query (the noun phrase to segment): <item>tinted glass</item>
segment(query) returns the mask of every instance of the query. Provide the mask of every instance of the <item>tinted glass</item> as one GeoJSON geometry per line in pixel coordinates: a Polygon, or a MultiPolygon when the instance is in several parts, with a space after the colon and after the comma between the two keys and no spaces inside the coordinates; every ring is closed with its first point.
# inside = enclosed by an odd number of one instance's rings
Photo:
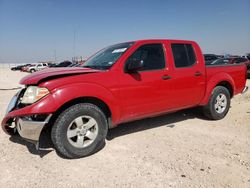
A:
{"type": "Polygon", "coordinates": [[[150,70],[163,69],[165,66],[165,62],[164,53],[163,49],[162,44],[148,44],[140,47],[133,53],[127,61],[127,63],[130,63],[132,61],[143,61],[143,68],[140,70],[150,70]]]}
{"type": "Polygon", "coordinates": [[[190,44],[172,44],[171,47],[172,47],[172,51],[174,58],[175,67],[179,68],[182,67],[188,67],[193,65],[194,63],[195,65],[196,59],[195,54],[193,48],[190,44]]]}
{"type": "Polygon", "coordinates": [[[194,50],[191,44],[186,44],[186,46],[185,44],[186,48],[189,60],[189,64],[191,65],[195,64],[196,60],[196,56],[195,55],[194,50]]]}

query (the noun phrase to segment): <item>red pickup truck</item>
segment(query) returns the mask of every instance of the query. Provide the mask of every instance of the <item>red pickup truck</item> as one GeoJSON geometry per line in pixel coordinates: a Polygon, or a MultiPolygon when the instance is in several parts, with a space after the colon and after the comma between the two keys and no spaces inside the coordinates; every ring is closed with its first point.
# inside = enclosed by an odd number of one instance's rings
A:
{"type": "Polygon", "coordinates": [[[245,64],[205,66],[203,55],[199,46],[194,41],[178,40],[141,40],[123,43],[110,46],[101,50],[87,60],[82,67],[48,69],[31,74],[25,77],[19,82],[26,86],[15,95],[8,106],[7,113],[2,122],[2,128],[7,133],[13,133],[17,130],[20,136],[31,141],[38,143],[41,132],[45,126],[51,126],[51,138],[56,149],[59,153],[68,158],[74,158],[83,157],[94,153],[105,140],[108,129],[112,128],[121,123],[154,116],[187,108],[198,106],[203,106],[204,115],[211,119],[216,120],[222,119],[228,112],[230,105],[230,99],[235,95],[246,91],[246,68],[245,64]]]}

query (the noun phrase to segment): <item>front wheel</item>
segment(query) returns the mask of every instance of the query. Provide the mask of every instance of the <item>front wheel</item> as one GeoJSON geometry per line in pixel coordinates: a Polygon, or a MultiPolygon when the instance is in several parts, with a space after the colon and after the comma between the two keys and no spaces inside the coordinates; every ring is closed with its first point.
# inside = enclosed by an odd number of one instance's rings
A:
{"type": "Polygon", "coordinates": [[[67,158],[75,158],[84,157],[92,154],[97,151],[104,142],[107,134],[108,126],[106,118],[104,114],[98,106],[88,103],[80,103],[70,107],[60,114],[52,128],[51,135],[52,141],[57,151],[62,155],[67,158]]]}
{"type": "Polygon", "coordinates": [[[222,86],[219,86],[215,87],[210,97],[209,101],[207,105],[203,107],[203,111],[204,115],[210,119],[215,120],[219,120],[225,117],[229,110],[230,106],[230,94],[227,88],[226,88],[222,86]]]}

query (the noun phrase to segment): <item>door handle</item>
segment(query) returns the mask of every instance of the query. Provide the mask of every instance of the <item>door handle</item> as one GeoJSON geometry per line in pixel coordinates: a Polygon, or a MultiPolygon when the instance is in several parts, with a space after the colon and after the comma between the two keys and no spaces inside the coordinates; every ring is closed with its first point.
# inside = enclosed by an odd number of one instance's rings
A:
{"type": "Polygon", "coordinates": [[[172,79],[171,78],[171,76],[167,75],[163,75],[162,78],[164,80],[172,79]]]}
{"type": "Polygon", "coordinates": [[[201,72],[197,71],[197,73],[196,71],[194,75],[197,76],[201,76],[203,74],[201,72]]]}

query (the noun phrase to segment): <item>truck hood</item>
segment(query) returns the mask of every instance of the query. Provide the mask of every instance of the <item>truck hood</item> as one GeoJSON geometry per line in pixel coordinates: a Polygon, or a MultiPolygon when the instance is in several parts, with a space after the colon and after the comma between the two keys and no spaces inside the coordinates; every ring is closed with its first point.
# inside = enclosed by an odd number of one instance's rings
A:
{"type": "Polygon", "coordinates": [[[99,72],[103,72],[103,70],[98,70],[87,68],[76,67],[72,67],[70,68],[48,68],[31,74],[21,79],[20,84],[25,85],[35,85],[42,81],[43,80],[45,80],[62,77],[65,76],[81,74],[86,74],[99,72]]]}

